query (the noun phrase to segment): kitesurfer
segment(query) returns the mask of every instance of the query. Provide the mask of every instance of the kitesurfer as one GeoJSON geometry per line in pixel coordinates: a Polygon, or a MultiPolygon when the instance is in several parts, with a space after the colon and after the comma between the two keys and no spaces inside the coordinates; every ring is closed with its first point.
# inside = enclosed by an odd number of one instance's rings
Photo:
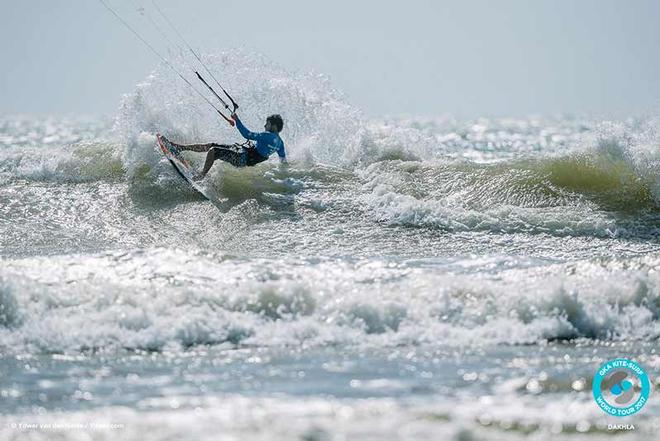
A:
{"type": "Polygon", "coordinates": [[[202,144],[180,145],[179,149],[197,152],[207,152],[204,167],[196,179],[203,179],[217,159],[227,162],[236,167],[253,166],[268,159],[271,154],[277,152],[281,162],[287,163],[284,143],[279,135],[283,127],[283,119],[278,113],[267,117],[263,132],[258,133],[248,130],[243,124],[236,113],[232,113],[232,118],[235,122],[237,128],[243,137],[249,141],[256,141],[253,143],[228,145],[212,143],[202,144]]]}

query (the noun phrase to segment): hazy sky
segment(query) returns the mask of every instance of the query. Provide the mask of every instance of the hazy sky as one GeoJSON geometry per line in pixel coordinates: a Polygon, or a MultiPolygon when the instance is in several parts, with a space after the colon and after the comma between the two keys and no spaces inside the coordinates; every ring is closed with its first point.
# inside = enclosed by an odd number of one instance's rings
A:
{"type": "MultiPolygon", "coordinates": [[[[187,1],[157,0],[163,9],[172,17],[189,41],[204,53],[243,46],[258,51],[290,69],[310,69],[328,74],[337,88],[345,92],[350,102],[370,115],[401,114],[425,115],[452,114],[464,116],[569,113],[592,113],[621,115],[654,112],[660,108],[660,0],[458,0],[454,1],[430,0],[335,0],[331,1],[297,0],[193,0],[187,1]]],[[[96,0],[0,0],[0,61],[0,113],[114,113],[123,93],[129,92],[159,61],[96,0]]],[[[135,2],[150,6],[151,0],[106,0],[136,24],[151,26],[135,12],[135,2]]]]}

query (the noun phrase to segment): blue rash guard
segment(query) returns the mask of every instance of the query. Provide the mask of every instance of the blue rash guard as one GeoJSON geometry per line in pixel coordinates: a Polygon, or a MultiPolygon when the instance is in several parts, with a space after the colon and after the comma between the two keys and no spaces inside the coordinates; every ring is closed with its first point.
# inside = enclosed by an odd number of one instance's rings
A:
{"type": "Polygon", "coordinates": [[[256,141],[255,147],[257,151],[262,157],[267,158],[276,151],[281,160],[285,160],[286,157],[284,144],[278,133],[266,132],[256,133],[251,131],[246,128],[237,116],[235,116],[236,127],[244,138],[256,141]]]}

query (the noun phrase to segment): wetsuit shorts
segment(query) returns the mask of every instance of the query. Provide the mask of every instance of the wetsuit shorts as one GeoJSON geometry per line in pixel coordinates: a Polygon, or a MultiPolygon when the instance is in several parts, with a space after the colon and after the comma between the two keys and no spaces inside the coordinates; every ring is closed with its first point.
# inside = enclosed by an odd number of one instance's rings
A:
{"type": "Polygon", "coordinates": [[[236,167],[252,166],[269,159],[259,154],[255,148],[249,147],[245,147],[234,145],[218,145],[213,147],[214,155],[215,160],[221,160],[227,162],[236,167]]]}

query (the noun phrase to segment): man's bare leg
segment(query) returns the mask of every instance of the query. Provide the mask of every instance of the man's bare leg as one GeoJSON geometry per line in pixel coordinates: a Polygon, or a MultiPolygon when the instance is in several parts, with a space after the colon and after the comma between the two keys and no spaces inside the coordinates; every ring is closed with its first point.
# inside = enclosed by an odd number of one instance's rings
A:
{"type": "Polygon", "coordinates": [[[197,152],[207,152],[212,148],[218,146],[218,144],[212,143],[208,143],[206,144],[200,144],[180,145],[180,150],[181,150],[197,152]]]}
{"type": "Polygon", "coordinates": [[[212,167],[215,160],[215,153],[213,149],[209,149],[206,158],[203,169],[202,170],[196,177],[197,180],[200,180],[204,178],[211,168],[212,167]]]}

